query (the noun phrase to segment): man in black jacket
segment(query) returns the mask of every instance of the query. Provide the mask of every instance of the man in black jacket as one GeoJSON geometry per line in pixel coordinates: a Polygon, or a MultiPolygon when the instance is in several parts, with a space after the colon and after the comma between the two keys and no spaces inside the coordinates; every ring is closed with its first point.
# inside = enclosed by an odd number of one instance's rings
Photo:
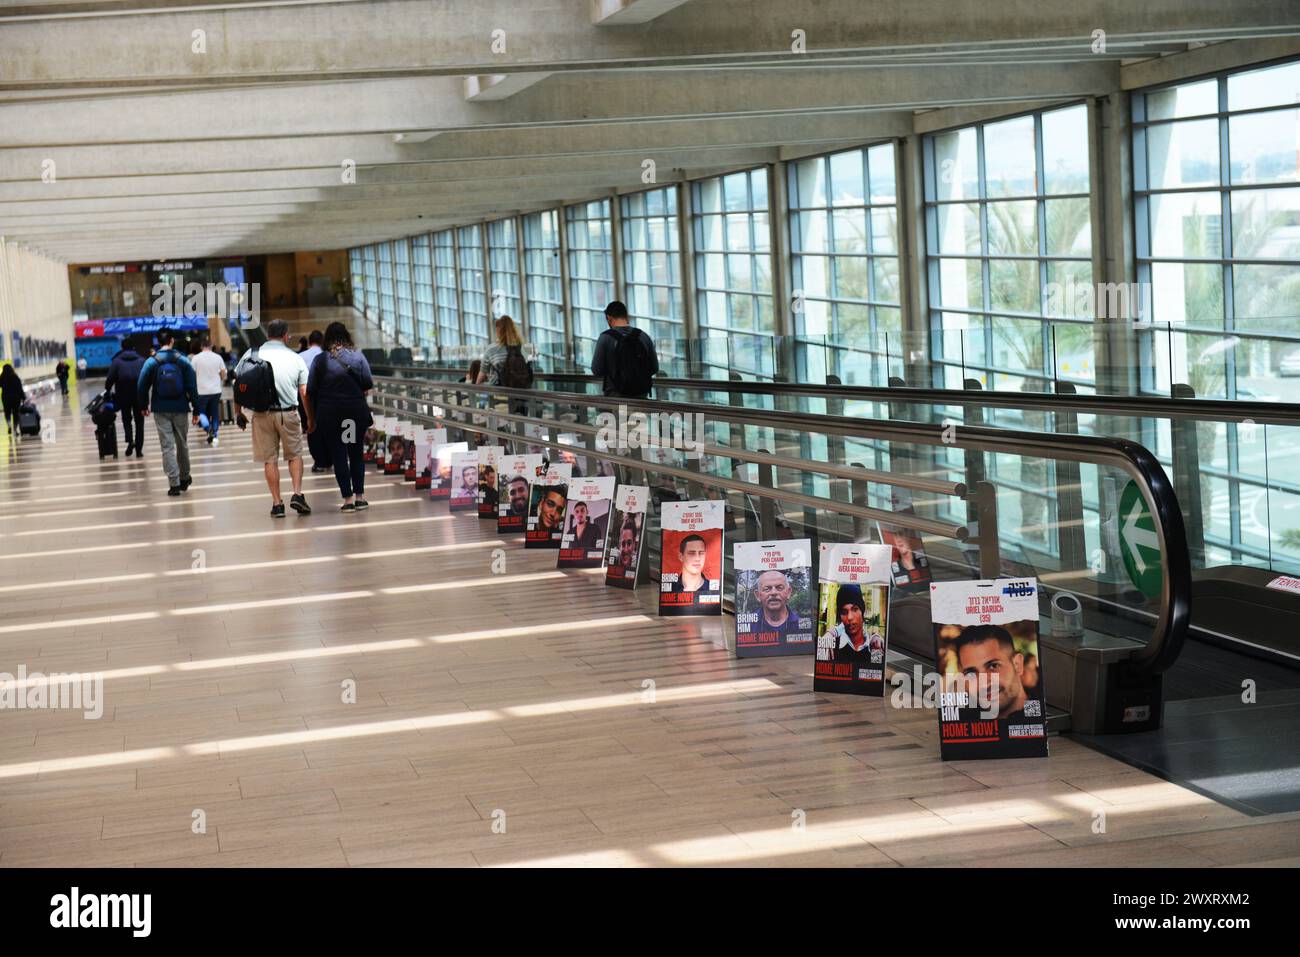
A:
{"type": "Polygon", "coordinates": [[[126,445],[125,455],[128,459],[134,453],[138,457],[142,457],[144,424],[144,416],[137,397],[137,381],[145,360],[133,347],[130,338],[112,359],[104,388],[113,394],[115,406],[121,411],[126,445]]]}
{"type": "Polygon", "coordinates": [[[605,310],[608,328],[602,332],[597,341],[591,367],[593,375],[602,377],[604,396],[632,398],[644,398],[649,395],[651,378],[660,370],[653,341],[645,332],[632,326],[626,306],[620,301],[610,301],[605,310]],[[621,369],[618,354],[622,339],[639,339],[639,348],[634,347],[624,352],[640,356],[638,369],[621,369]],[[620,383],[631,383],[639,381],[640,385],[634,388],[620,387],[620,383]]]}

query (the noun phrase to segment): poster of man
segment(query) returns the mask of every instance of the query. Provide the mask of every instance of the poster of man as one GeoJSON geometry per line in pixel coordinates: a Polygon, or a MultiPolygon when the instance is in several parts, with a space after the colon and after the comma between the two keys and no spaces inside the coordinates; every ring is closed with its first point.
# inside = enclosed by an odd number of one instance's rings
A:
{"type": "Polygon", "coordinates": [[[560,548],[571,478],[570,467],[567,463],[556,463],[550,465],[539,474],[530,491],[529,508],[525,538],[525,548],[560,548]]]}
{"type": "Polygon", "coordinates": [[[577,435],[573,433],[560,433],[555,440],[563,446],[570,446],[574,448],[564,448],[550,451],[554,461],[571,465],[571,474],[574,479],[586,476],[587,461],[585,455],[578,454],[577,449],[581,449],[577,435]]]}
{"type": "Polygon", "coordinates": [[[810,539],[801,539],[768,543],[738,543],[734,546],[736,633],[735,653],[737,657],[758,657],[809,653],[813,649],[815,589],[812,576],[810,539]]]}
{"type": "Polygon", "coordinates": [[[435,447],[446,443],[447,439],[446,429],[426,429],[421,431],[416,440],[415,457],[415,465],[416,471],[415,486],[416,490],[421,491],[429,490],[432,486],[433,470],[433,455],[435,447]]]}
{"type": "Polygon", "coordinates": [[[941,758],[945,760],[1048,756],[1044,679],[1038,643],[1039,602],[1036,578],[931,583],[930,588],[932,619],[935,627],[936,661],[941,680],[939,708],[941,758]]]}
{"type": "Polygon", "coordinates": [[[408,443],[406,460],[403,470],[403,481],[414,483],[418,477],[418,471],[416,467],[416,448],[426,430],[417,424],[411,423],[407,431],[408,443]]]}
{"type": "Polygon", "coordinates": [[[891,492],[892,510],[900,516],[900,524],[877,523],[882,542],[892,547],[891,569],[893,585],[907,591],[921,591],[930,583],[932,576],[926,554],[919,534],[906,525],[906,517],[915,515],[910,491],[904,488],[894,487],[891,492]]]}
{"type": "Polygon", "coordinates": [[[613,516],[608,527],[605,580],[607,585],[627,589],[634,589],[640,564],[649,497],[649,487],[620,485],[615,491],[613,516]]]}
{"type": "Polygon", "coordinates": [[[387,451],[384,468],[384,475],[401,475],[404,471],[411,441],[408,437],[412,424],[408,422],[398,420],[393,422],[387,434],[387,451]]]}
{"type": "Polygon", "coordinates": [[[542,456],[537,453],[517,456],[509,456],[503,459],[498,478],[498,499],[497,533],[525,532],[529,507],[530,489],[542,464],[542,456]]]}
{"type": "Polygon", "coordinates": [[[499,494],[497,484],[499,464],[504,455],[504,448],[500,446],[479,446],[478,451],[478,473],[479,489],[477,510],[479,518],[495,520],[498,512],[499,494]]]}
{"type": "Polygon", "coordinates": [[[453,453],[451,457],[451,478],[452,486],[449,505],[450,511],[473,511],[477,514],[479,488],[479,475],[478,452],[468,450],[453,453]]]}
{"type": "Polygon", "coordinates": [[[381,463],[384,452],[386,416],[372,415],[372,425],[366,431],[364,440],[363,461],[369,464],[381,463]]]}
{"type": "Polygon", "coordinates": [[[888,545],[840,544],[822,544],[819,557],[819,609],[813,685],[815,691],[883,697],[885,689],[889,593],[891,577],[891,550],[888,545]]]}
{"type": "Polygon", "coordinates": [[[468,444],[462,441],[453,443],[445,442],[434,446],[432,457],[432,479],[430,489],[430,498],[437,500],[449,500],[452,492],[452,458],[454,454],[468,451],[468,444]]]}
{"type": "Polygon", "coordinates": [[[724,502],[720,500],[686,502],[663,502],[661,516],[662,527],[659,614],[663,616],[680,616],[721,615],[721,599],[724,502]]]}
{"type": "Polygon", "coordinates": [[[607,526],[615,485],[614,478],[575,478],[570,482],[568,507],[563,519],[563,531],[557,563],[558,568],[600,568],[603,560],[607,526]]]}

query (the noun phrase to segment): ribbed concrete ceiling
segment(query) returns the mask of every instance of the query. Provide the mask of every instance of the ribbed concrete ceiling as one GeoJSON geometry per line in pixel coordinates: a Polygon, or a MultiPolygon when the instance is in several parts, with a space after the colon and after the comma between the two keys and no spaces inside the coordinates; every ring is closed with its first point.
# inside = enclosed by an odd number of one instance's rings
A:
{"type": "Polygon", "coordinates": [[[1129,84],[1122,72],[1203,44],[1246,40],[1284,50],[1300,32],[1300,5],[1292,0],[1247,0],[1230,4],[1197,0],[1082,0],[1066,5],[1027,0],[918,0],[868,4],[855,0],[253,0],[240,2],[0,0],[0,233],[68,261],[188,257],[340,247],[642,186],[643,159],[654,158],[659,181],[766,162],[793,153],[910,134],[921,111],[986,104],[1018,104],[1102,94],[1129,84]]]}

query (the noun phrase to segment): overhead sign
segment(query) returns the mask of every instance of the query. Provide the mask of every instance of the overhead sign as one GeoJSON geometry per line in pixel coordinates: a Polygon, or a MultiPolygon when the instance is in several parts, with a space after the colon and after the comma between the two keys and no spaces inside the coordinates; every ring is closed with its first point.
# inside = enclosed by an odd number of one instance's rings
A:
{"type": "Polygon", "coordinates": [[[1163,581],[1162,557],[1153,518],[1135,481],[1130,481],[1121,494],[1119,506],[1119,533],[1121,557],[1131,581],[1147,597],[1158,597],[1163,581]]]}
{"type": "Polygon", "coordinates": [[[75,337],[80,338],[103,336],[123,336],[146,332],[155,332],[162,328],[167,328],[179,331],[199,331],[208,329],[208,320],[206,315],[192,316],[175,316],[171,315],[157,316],[149,316],[123,317],[78,321],[74,323],[75,337]]]}

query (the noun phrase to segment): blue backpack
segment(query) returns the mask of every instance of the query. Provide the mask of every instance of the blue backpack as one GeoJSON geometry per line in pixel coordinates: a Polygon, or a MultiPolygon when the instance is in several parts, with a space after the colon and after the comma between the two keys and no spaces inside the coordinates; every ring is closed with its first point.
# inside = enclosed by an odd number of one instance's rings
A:
{"type": "Polygon", "coordinates": [[[156,375],[156,382],[155,393],[157,397],[165,399],[175,399],[183,397],[185,393],[184,372],[180,365],[176,353],[172,352],[167,358],[160,358],[156,375]]]}

